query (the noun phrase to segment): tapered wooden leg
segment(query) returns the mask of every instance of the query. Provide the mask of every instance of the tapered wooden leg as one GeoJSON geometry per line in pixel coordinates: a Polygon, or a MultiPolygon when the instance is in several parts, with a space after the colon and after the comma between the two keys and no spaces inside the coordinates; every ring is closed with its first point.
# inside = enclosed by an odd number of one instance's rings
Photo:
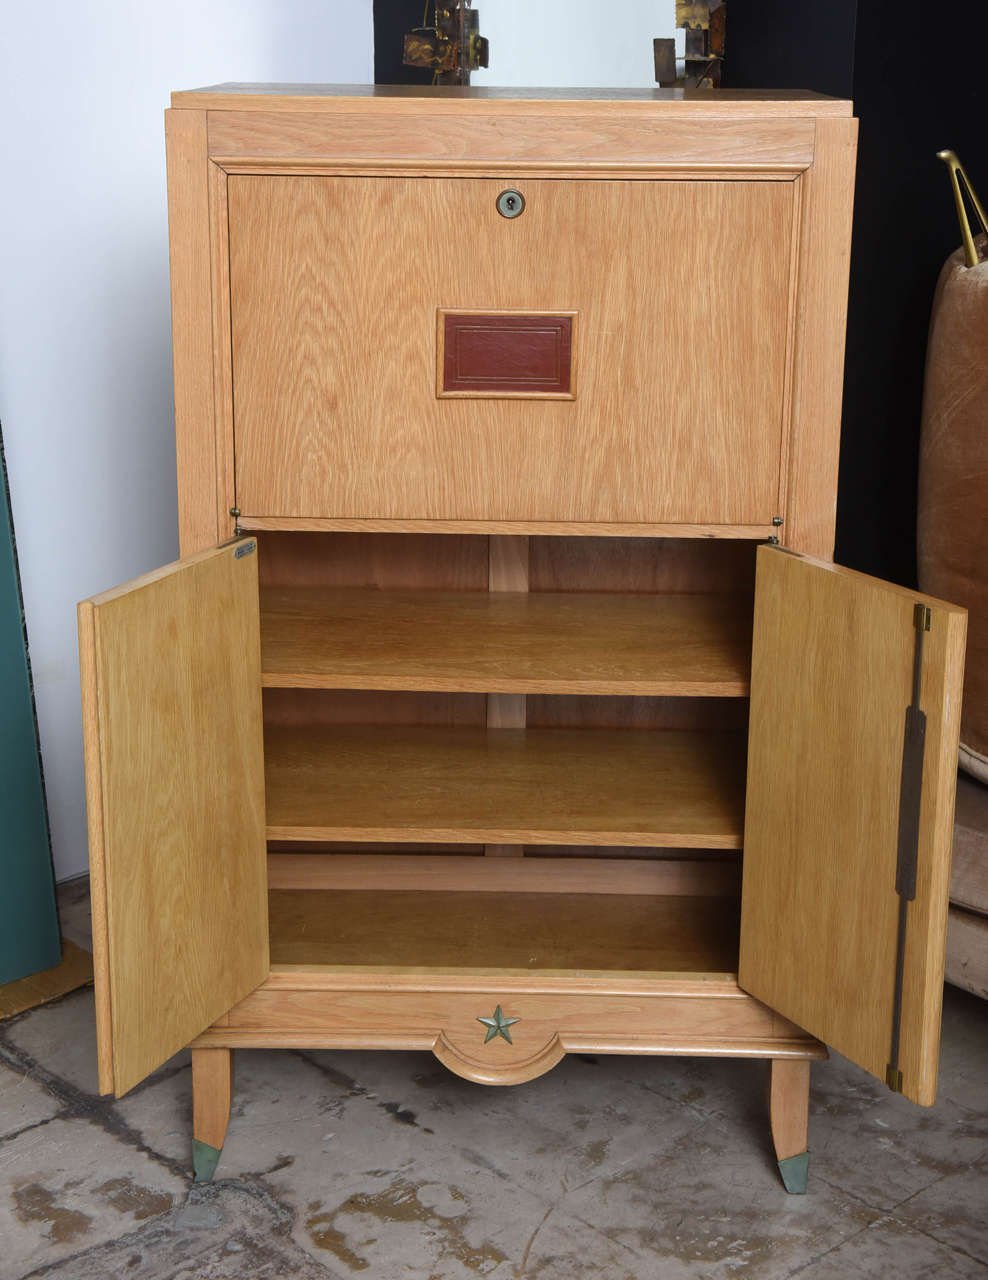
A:
{"type": "Polygon", "coordinates": [[[810,1061],[806,1059],[773,1059],[771,1063],[770,1118],[772,1137],[781,1175],[787,1191],[796,1194],[806,1193],[809,1155],[807,1146],[810,1072],[810,1061]]]}
{"type": "Polygon", "coordinates": [[[205,1182],[211,1179],[219,1160],[228,1127],[233,1085],[233,1050],[221,1048],[192,1049],[193,1123],[193,1168],[196,1182],[205,1182]]]}

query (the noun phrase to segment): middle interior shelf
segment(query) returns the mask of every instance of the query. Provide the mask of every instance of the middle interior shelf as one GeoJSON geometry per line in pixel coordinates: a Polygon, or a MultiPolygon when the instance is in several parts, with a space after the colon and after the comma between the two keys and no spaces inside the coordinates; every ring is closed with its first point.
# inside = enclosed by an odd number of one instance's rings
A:
{"type": "Polygon", "coordinates": [[[646,846],[737,850],[742,846],[746,737],[743,733],[690,731],[449,728],[444,726],[292,725],[268,724],[265,729],[267,836],[276,841],[407,842],[646,846]]]}

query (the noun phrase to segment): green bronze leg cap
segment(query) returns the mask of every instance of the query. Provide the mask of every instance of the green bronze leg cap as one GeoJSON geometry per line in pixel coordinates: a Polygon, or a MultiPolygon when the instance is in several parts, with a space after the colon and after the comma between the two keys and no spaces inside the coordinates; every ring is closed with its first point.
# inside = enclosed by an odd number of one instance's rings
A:
{"type": "Polygon", "coordinates": [[[791,1194],[805,1194],[807,1189],[809,1154],[808,1151],[778,1161],[778,1165],[786,1191],[791,1194]]]}
{"type": "Polygon", "coordinates": [[[209,1182],[212,1178],[218,1163],[221,1154],[221,1150],[203,1142],[193,1139],[193,1158],[194,1180],[197,1183],[209,1182]]]}

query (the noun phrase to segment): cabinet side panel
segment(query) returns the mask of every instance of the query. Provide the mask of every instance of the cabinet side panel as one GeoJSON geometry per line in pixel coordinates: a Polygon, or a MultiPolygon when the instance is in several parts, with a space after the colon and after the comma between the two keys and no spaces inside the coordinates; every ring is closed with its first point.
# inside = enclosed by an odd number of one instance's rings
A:
{"type": "Polygon", "coordinates": [[[814,165],[799,179],[802,188],[799,281],[792,394],[792,418],[786,512],[782,540],[787,547],[828,560],[833,556],[840,432],[857,123],[855,119],[817,120],[814,165]]]}
{"type": "Polygon", "coordinates": [[[180,546],[183,557],[216,544],[223,535],[217,525],[217,496],[213,384],[214,378],[211,286],[208,171],[205,112],[172,109],[165,112],[168,189],[168,202],[180,546]]]}
{"type": "Polygon", "coordinates": [[[113,1084],[118,1095],[127,1091],[263,981],[268,969],[266,874],[256,544],[250,541],[194,556],[93,601],[95,716],[87,716],[99,761],[102,839],[94,842],[97,860],[102,849],[106,959],[112,1028],[113,1084]]]}

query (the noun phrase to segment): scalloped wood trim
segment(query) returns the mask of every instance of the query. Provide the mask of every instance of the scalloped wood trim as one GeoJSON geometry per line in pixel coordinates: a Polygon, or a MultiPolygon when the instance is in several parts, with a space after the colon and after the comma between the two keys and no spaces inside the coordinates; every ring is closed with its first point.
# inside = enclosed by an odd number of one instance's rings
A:
{"type": "Polygon", "coordinates": [[[436,1040],[432,1050],[437,1059],[453,1073],[472,1082],[497,1086],[520,1084],[536,1078],[548,1072],[562,1060],[566,1052],[557,1034],[553,1034],[549,1041],[533,1055],[521,1061],[516,1061],[502,1067],[492,1066],[490,1062],[465,1054],[447,1038],[445,1032],[441,1032],[436,1040]]]}

